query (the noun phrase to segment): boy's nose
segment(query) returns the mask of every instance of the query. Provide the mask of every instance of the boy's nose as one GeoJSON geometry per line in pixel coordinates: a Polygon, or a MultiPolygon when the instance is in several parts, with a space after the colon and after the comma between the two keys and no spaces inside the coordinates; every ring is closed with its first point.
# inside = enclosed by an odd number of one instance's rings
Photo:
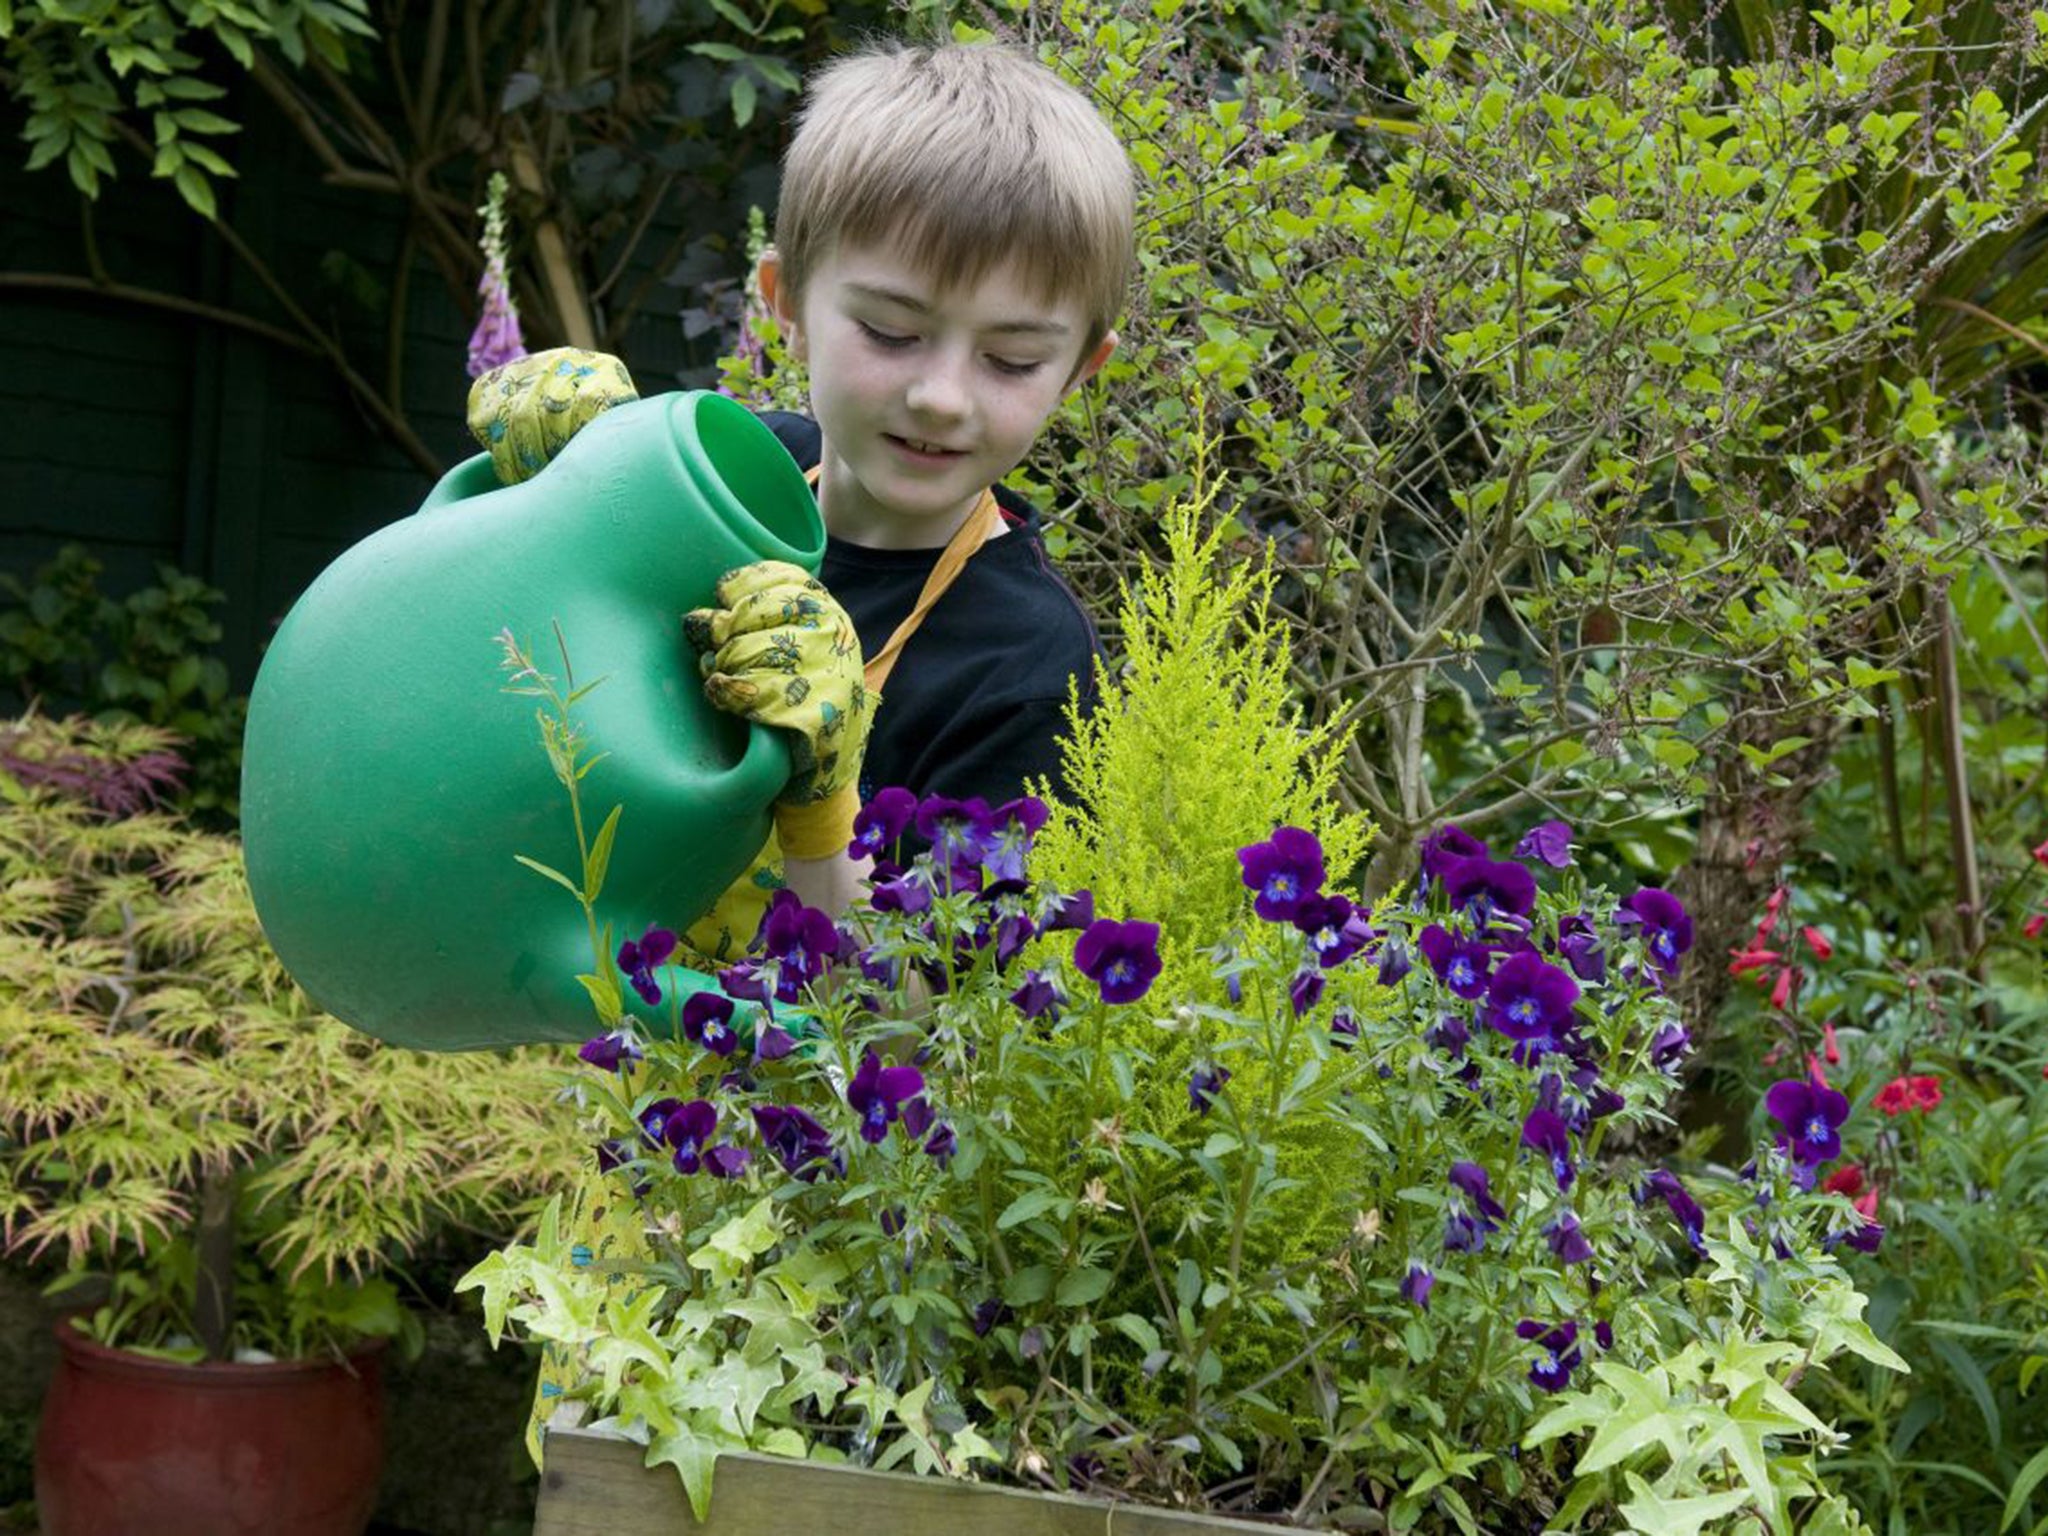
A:
{"type": "Polygon", "coordinates": [[[958,361],[936,356],[911,380],[906,393],[906,402],[910,409],[922,416],[955,421],[967,414],[970,406],[969,394],[958,361]]]}

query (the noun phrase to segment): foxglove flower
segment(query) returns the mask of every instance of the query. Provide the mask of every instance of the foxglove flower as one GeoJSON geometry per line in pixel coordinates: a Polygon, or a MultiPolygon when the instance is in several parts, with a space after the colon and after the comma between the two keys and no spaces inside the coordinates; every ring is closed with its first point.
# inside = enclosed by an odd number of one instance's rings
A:
{"type": "Polygon", "coordinates": [[[1104,919],[1091,923],[1076,945],[1074,958],[1077,970],[1098,984],[1104,1001],[1114,1004],[1130,1003],[1143,997],[1162,969],[1157,947],[1160,931],[1159,924],[1141,921],[1120,922],[1104,919]]]}
{"type": "Polygon", "coordinates": [[[1543,1229],[1543,1233],[1554,1255],[1566,1266],[1590,1260],[1593,1255],[1592,1247],[1575,1215],[1566,1211],[1543,1229]]]}
{"type": "Polygon", "coordinates": [[[638,941],[629,939],[622,943],[617,953],[617,963],[643,1001],[650,1007],[657,1006],[662,1000],[661,989],[653,974],[655,968],[665,963],[676,948],[678,937],[671,931],[650,924],[638,941]]]}
{"type": "Polygon", "coordinates": [[[672,1161],[677,1171],[685,1175],[695,1173],[701,1165],[705,1147],[716,1129],[717,1117],[715,1107],[707,1100],[697,1099],[680,1105],[664,1117],[660,1135],[663,1142],[673,1150],[672,1161]]]}
{"type": "Polygon", "coordinates": [[[1488,973],[1496,952],[1490,946],[1454,934],[1439,925],[1432,924],[1418,937],[1418,944],[1433,971],[1457,996],[1475,1000],[1487,991],[1488,973]]]}
{"type": "Polygon", "coordinates": [[[1524,866],[1510,861],[1495,861],[1480,855],[1450,862],[1442,873],[1445,892],[1452,907],[1470,912],[1483,928],[1498,913],[1524,918],[1534,907],[1536,890],[1534,878],[1524,866]]]}
{"type": "Polygon", "coordinates": [[[1517,1060],[1563,1049],[1580,990],[1570,974],[1546,962],[1534,950],[1523,950],[1509,957],[1492,976],[1487,988],[1487,1021],[1497,1032],[1518,1043],[1517,1060]]]}
{"type": "Polygon", "coordinates": [[[1839,1091],[1802,1079],[1788,1079],[1774,1084],[1766,1093],[1765,1106],[1768,1114],[1786,1129],[1780,1143],[1785,1144],[1796,1162],[1811,1170],[1839,1156],[1841,1149],[1839,1129],[1849,1116],[1849,1100],[1839,1091]]]}
{"type": "Polygon", "coordinates": [[[1044,973],[1035,969],[1026,971],[1023,984],[1010,994],[1009,1000],[1025,1018],[1034,1019],[1043,1017],[1050,1021],[1058,1018],[1065,999],[1056,982],[1044,973]]]}
{"type": "Polygon", "coordinates": [[[1576,1342],[1578,1330],[1576,1322],[1566,1321],[1552,1327],[1528,1318],[1517,1324],[1517,1336],[1536,1344],[1543,1356],[1529,1369],[1529,1380],[1544,1391],[1557,1392],[1568,1386],[1572,1372],[1581,1360],[1581,1352],[1576,1342]]]}
{"type": "Polygon", "coordinates": [[[630,1070],[632,1065],[644,1059],[644,1052],[630,1029],[620,1028],[586,1041],[578,1053],[580,1059],[607,1072],[630,1070]]]}
{"type": "Polygon", "coordinates": [[[737,1033],[730,1027],[735,1007],[731,999],[715,992],[698,991],[684,1003],[679,1025],[685,1038],[721,1057],[731,1055],[738,1042],[737,1033]]]}
{"type": "Polygon", "coordinates": [[[1544,1155],[1549,1161],[1560,1192],[1568,1191],[1575,1179],[1576,1167],[1572,1158],[1569,1131],[1563,1119],[1554,1111],[1540,1107],[1531,1111],[1524,1121],[1521,1136],[1522,1144],[1544,1155]]]}
{"type": "Polygon", "coordinates": [[[1206,1115],[1212,1107],[1215,1097],[1233,1076],[1228,1069],[1212,1064],[1205,1064],[1197,1067],[1191,1075],[1188,1089],[1191,1107],[1199,1114],[1206,1115]]]}
{"type": "Polygon", "coordinates": [[[895,844],[909,827],[917,807],[917,797],[901,786],[890,786],[881,790],[860,809],[853,823],[853,838],[848,851],[851,857],[876,857],[895,844]]]}
{"type": "Polygon", "coordinates": [[[890,1124],[898,1118],[902,1105],[923,1092],[923,1075],[913,1067],[883,1067],[874,1051],[868,1051],[846,1091],[847,1102],[860,1116],[860,1136],[873,1145],[886,1139],[890,1124]]]}
{"type": "Polygon", "coordinates": [[[1411,1262],[1408,1272],[1400,1284],[1399,1293],[1403,1298],[1424,1311],[1429,1310],[1429,1297],[1435,1281],[1433,1273],[1420,1263],[1411,1262]]]}
{"type": "Polygon", "coordinates": [[[1681,958],[1693,943],[1693,923],[1682,904],[1668,892],[1654,887],[1644,887],[1624,900],[1615,915],[1617,922],[1638,924],[1642,927],[1652,964],[1668,975],[1676,972],[1681,958]]]}
{"type": "Polygon", "coordinates": [[[1515,854],[1517,858],[1534,858],[1551,867],[1561,869],[1568,867],[1573,863],[1572,848],[1573,829],[1562,820],[1548,820],[1526,832],[1516,845],[1515,854]]]}
{"type": "Polygon", "coordinates": [[[1279,827],[1268,841],[1238,849],[1243,885],[1255,892],[1254,911],[1267,921],[1290,921],[1303,898],[1319,893],[1326,874],[1322,848],[1312,833],[1293,827],[1279,827]]]}
{"type": "Polygon", "coordinates": [[[473,379],[526,355],[516,304],[510,292],[506,266],[503,200],[507,184],[501,171],[491,178],[487,203],[481,211],[485,226],[481,246],[486,264],[478,283],[479,315],[467,345],[467,373],[473,379]]]}

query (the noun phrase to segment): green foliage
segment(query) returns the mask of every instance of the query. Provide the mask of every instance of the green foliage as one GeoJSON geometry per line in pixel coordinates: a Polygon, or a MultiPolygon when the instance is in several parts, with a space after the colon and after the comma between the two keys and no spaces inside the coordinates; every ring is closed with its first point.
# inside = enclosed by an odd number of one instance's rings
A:
{"type": "Polygon", "coordinates": [[[1284,634],[1272,609],[1270,563],[1245,561],[1227,548],[1227,524],[1206,517],[1215,492],[1197,478],[1186,497],[1161,513],[1165,565],[1145,570],[1121,594],[1117,625],[1123,660],[1114,674],[1098,663],[1103,706],[1091,717],[1074,718],[1061,755],[1072,802],[1056,802],[1035,846],[1036,868],[1058,889],[1092,889],[1099,912],[1158,920],[1171,986],[1200,991],[1193,978],[1211,969],[1198,947],[1228,929],[1242,909],[1244,889],[1234,855],[1284,824],[1308,829],[1319,839],[1334,886],[1348,886],[1373,835],[1370,819],[1339,809],[1333,794],[1348,733],[1303,724],[1291,682],[1284,634]]]}
{"type": "Polygon", "coordinates": [[[238,806],[241,741],[247,698],[231,692],[227,667],[212,651],[222,633],[212,611],[225,599],[220,591],[167,565],[158,566],[158,582],[117,601],[100,592],[101,564],[77,545],[66,545],[27,581],[0,573],[0,697],[49,711],[84,710],[108,722],[138,722],[169,732],[186,769],[169,800],[179,811],[216,823],[233,822],[238,806]]]}
{"type": "Polygon", "coordinates": [[[161,1347],[199,1333],[193,1296],[214,1201],[237,1236],[234,1345],[301,1354],[330,1339],[400,1325],[384,1270],[432,1239],[463,1229],[507,1231],[575,1151],[543,1109],[559,1073],[544,1054],[435,1057],[389,1049],[324,1015],[292,984],[263,937],[251,906],[238,844],[157,812],[112,816],[81,793],[81,763],[117,767],[163,749],[167,737],[146,727],[27,719],[8,728],[0,772],[0,1231],[12,1252],[60,1257],[68,1271],[114,1275],[113,1293],[89,1326],[113,1342],[161,1347]]]}
{"type": "Polygon", "coordinates": [[[228,95],[227,88],[207,75],[207,55],[221,49],[244,71],[255,67],[259,49],[273,50],[295,68],[314,58],[335,69],[346,68],[348,38],[376,36],[365,0],[245,0],[202,6],[135,0],[83,7],[55,0],[12,0],[0,6],[0,57],[5,59],[9,89],[30,111],[22,136],[30,143],[29,169],[62,161],[74,185],[89,198],[118,173],[112,151],[118,143],[154,151],[151,175],[172,180],[183,200],[203,218],[216,217],[214,178],[236,174],[211,142],[240,128],[207,105],[228,95]]]}

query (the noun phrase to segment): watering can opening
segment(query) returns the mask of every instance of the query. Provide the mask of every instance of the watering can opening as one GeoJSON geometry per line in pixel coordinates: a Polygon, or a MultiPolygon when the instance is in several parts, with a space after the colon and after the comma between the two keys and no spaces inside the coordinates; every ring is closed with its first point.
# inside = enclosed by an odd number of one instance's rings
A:
{"type": "Polygon", "coordinates": [[[750,519],[771,539],[787,547],[787,554],[772,556],[814,571],[824,552],[824,532],[811,491],[780,441],[753,413],[733,399],[706,391],[674,397],[672,427],[680,440],[681,461],[691,472],[699,493],[732,520],[750,519]]]}

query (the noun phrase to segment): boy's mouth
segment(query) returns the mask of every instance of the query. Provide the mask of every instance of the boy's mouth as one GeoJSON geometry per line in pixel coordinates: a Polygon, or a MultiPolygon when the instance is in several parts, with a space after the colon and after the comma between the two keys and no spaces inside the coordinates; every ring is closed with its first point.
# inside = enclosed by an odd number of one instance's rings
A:
{"type": "Polygon", "coordinates": [[[962,456],[965,450],[951,448],[919,439],[884,433],[891,443],[916,455],[934,458],[946,458],[962,456]]]}

